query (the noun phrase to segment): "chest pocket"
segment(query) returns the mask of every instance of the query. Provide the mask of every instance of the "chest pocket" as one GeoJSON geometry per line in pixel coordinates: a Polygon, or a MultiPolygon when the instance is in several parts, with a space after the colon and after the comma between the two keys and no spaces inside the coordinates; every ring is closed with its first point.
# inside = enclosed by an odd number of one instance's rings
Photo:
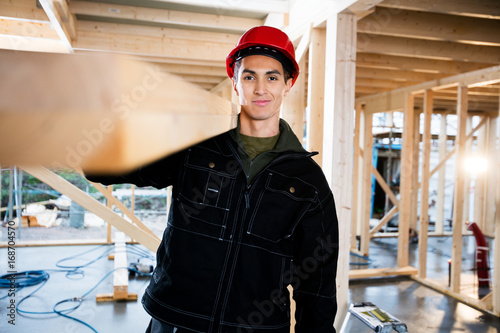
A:
{"type": "Polygon", "coordinates": [[[275,242],[291,236],[295,227],[305,213],[314,201],[317,195],[315,188],[311,185],[302,181],[298,178],[288,177],[278,173],[269,173],[264,189],[259,192],[255,209],[251,217],[248,228],[247,233],[268,241],[275,242]]]}
{"type": "Polygon", "coordinates": [[[188,152],[185,160],[182,178],[179,183],[178,202],[179,208],[183,215],[183,219],[174,219],[173,224],[176,227],[205,236],[221,238],[225,230],[229,209],[231,202],[231,196],[238,167],[238,163],[234,160],[214,151],[198,147],[193,147],[188,152]]]}

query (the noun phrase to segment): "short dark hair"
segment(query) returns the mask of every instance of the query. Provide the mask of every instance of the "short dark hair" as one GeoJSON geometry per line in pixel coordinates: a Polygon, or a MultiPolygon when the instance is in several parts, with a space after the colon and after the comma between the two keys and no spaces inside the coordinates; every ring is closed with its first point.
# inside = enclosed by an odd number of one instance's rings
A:
{"type": "Polygon", "coordinates": [[[278,61],[282,64],[285,82],[287,82],[291,77],[293,66],[292,62],[284,55],[279,51],[266,47],[253,46],[239,51],[235,56],[234,70],[233,74],[233,78],[236,82],[238,78],[239,67],[241,66],[241,61],[244,57],[252,55],[261,55],[268,56],[278,61]]]}

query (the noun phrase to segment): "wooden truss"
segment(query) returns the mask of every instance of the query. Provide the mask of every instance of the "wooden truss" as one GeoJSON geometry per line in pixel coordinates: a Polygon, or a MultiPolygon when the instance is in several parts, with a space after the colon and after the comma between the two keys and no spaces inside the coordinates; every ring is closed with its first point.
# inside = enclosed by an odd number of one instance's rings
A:
{"type": "MultiPolygon", "coordinates": [[[[476,191],[478,196],[475,201],[475,219],[485,234],[500,239],[500,214],[498,214],[498,200],[499,182],[498,173],[500,160],[497,144],[496,128],[499,117],[498,102],[495,109],[484,110],[480,112],[474,111],[474,93],[488,91],[498,99],[498,84],[500,80],[500,66],[489,68],[366,97],[356,99],[357,111],[355,136],[353,213],[351,243],[351,250],[356,252],[357,235],[360,236],[359,252],[368,256],[370,239],[388,222],[395,213],[399,211],[397,267],[384,269],[351,271],[351,278],[402,274],[411,276],[419,282],[453,296],[466,303],[500,316],[500,275],[495,274],[491,294],[479,300],[462,293],[461,275],[462,265],[462,240],[465,230],[467,200],[469,179],[464,167],[468,148],[472,141],[473,135],[477,135],[482,151],[488,156],[490,172],[483,179],[479,179],[476,191]],[[428,235],[443,235],[443,221],[442,214],[438,219],[434,234],[428,234],[429,186],[429,179],[435,172],[440,172],[440,188],[438,192],[442,192],[444,187],[443,166],[455,154],[456,166],[453,215],[451,278],[451,287],[444,287],[426,277],[427,248],[428,235]],[[394,194],[372,164],[372,116],[375,112],[404,111],[404,120],[401,167],[400,200],[396,200],[394,194]],[[447,154],[445,149],[441,149],[439,164],[431,170],[429,166],[430,162],[431,133],[430,120],[433,113],[435,100],[443,97],[443,92],[455,91],[457,123],[457,134],[454,149],[447,154]],[[369,224],[370,215],[372,174],[395,206],[371,230],[369,224]],[[418,268],[408,267],[408,249],[410,228],[417,230],[417,223],[419,232],[419,257],[418,268]],[[470,124],[471,115],[479,115],[482,119],[474,129],[470,124]],[[422,110],[424,119],[421,137],[419,125],[420,110],[422,110]],[[418,150],[420,140],[422,140],[422,162],[419,161],[418,150]],[[416,205],[419,188],[421,205],[419,213],[416,205]],[[418,179],[419,164],[421,164],[421,183],[418,179]]],[[[446,147],[446,112],[444,114],[439,143],[446,147]]],[[[500,252],[496,251],[493,267],[498,267],[500,263],[500,252]]],[[[442,197],[438,205],[442,206],[442,197]]]]}

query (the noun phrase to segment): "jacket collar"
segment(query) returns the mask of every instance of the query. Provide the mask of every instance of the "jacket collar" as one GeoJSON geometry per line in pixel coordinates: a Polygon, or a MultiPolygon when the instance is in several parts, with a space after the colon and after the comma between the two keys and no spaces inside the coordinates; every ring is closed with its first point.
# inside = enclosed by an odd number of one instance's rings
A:
{"type": "MultiPolygon", "coordinates": [[[[302,152],[307,153],[294,133],[289,125],[285,120],[280,118],[279,127],[280,132],[280,136],[273,150],[269,151],[274,153],[293,152],[302,152]]],[[[240,134],[240,116],[238,115],[237,127],[229,131],[231,137],[244,152],[244,145],[241,139],[240,134]]]]}

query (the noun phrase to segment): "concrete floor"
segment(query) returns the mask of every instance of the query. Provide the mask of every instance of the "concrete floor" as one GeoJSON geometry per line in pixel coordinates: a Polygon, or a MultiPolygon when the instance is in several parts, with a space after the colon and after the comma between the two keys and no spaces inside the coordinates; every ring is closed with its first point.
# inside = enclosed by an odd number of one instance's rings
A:
{"type": "MultiPolygon", "coordinates": [[[[500,319],[476,310],[451,298],[406,278],[379,278],[364,280],[352,281],[349,294],[350,302],[370,301],[406,323],[410,333],[457,332],[500,332],[500,319]]],[[[149,279],[133,277],[130,281],[129,291],[138,293],[139,301],[95,303],[95,295],[101,293],[108,293],[113,290],[111,275],[85,299],[81,306],[69,314],[87,323],[101,333],[127,333],[144,332],[150,318],[140,305],[140,300],[149,279]]],[[[50,271],[50,279],[36,294],[21,303],[20,308],[26,311],[42,311],[51,312],[54,305],[60,300],[81,296],[102,279],[106,273],[113,269],[113,262],[102,258],[84,269],[85,275],[66,276],[63,272],[50,271]]],[[[2,298],[0,302],[0,332],[61,333],[85,333],[93,331],[82,324],[57,315],[16,314],[15,326],[8,324],[7,307],[11,298],[2,298]]],[[[80,265],[104,252],[105,248],[93,246],[66,246],[62,247],[29,247],[16,249],[16,271],[43,269],[58,269],[55,265],[58,260],[95,248],[97,249],[78,260],[72,260],[66,264],[80,265]]],[[[451,239],[447,237],[429,238],[428,276],[447,285],[449,255],[451,251],[451,239]]],[[[370,252],[371,256],[369,266],[352,265],[351,268],[363,268],[394,267],[396,261],[397,239],[376,239],[372,241],[370,252]]],[[[475,240],[471,237],[464,237],[463,276],[465,292],[475,293],[474,273],[470,270],[473,266],[475,240]]],[[[372,332],[358,320],[350,317],[351,332],[372,332]]],[[[5,274],[7,248],[0,249],[1,267],[0,274],[5,274]]],[[[416,266],[417,256],[417,246],[413,243],[410,247],[410,264],[416,266]]],[[[33,291],[37,287],[32,287],[17,292],[16,303],[33,291]]],[[[137,255],[129,255],[129,262],[137,260],[137,255]]],[[[366,262],[366,260],[352,257],[352,261],[366,262]]],[[[7,294],[4,288],[0,293],[0,298],[7,294]]]]}

